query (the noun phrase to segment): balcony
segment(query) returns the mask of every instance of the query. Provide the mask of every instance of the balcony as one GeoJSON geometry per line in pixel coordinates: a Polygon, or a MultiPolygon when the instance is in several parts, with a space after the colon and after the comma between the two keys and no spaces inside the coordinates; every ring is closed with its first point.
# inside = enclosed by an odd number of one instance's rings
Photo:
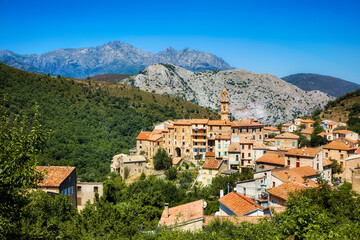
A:
{"type": "Polygon", "coordinates": [[[193,139],[193,143],[194,142],[206,143],[206,139],[193,139]]]}
{"type": "Polygon", "coordinates": [[[206,149],[206,146],[202,145],[193,145],[193,149],[206,149]]]}
{"type": "Polygon", "coordinates": [[[204,130],[208,129],[205,127],[200,127],[192,126],[192,129],[204,130]]]}

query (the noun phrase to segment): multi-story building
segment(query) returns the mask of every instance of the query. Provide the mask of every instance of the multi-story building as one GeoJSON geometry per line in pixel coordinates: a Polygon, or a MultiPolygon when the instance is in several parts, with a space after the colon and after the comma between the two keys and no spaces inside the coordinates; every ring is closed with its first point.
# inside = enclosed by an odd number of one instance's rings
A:
{"type": "Polygon", "coordinates": [[[318,148],[308,148],[304,147],[306,148],[296,149],[292,149],[285,153],[286,166],[288,166],[291,168],[289,169],[294,168],[306,166],[309,166],[318,171],[321,172],[323,171],[323,158],[322,149],[318,148]]]}
{"type": "Polygon", "coordinates": [[[344,138],[351,139],[351,140],[358,141],[359,138],[359,134],[355,132],[348,130],[336,130],[338,131],[333,131],[334,139],[340,138],[344,138]]]}
{"type": "Polygon", "coordinates": [[[291,132],[291,133],[297,130],[297,126],[295,124],[291,123],[286,123],[282,125],[282,131],[285,132],[291,132]]]}
{"type": "Polygon", "coordinates": [[[192,138],[193,158],[197,157],[199,159],[204,159],[207,147],[207,125],[209,121],[208,119],[192,119],[191,122],[191,134],[192,138]]]}
{"type": "Polygon", "coordinates": [[[123,178],[133,176],[131,175],[140,174],[144,172],[145,172],[146,161],[145,157],[141,155],[131,156],[124,154],[119,154],[113,157],[113,162],[111,165],[111,172],[114,172],[120,174],[123,178]]]}
{"type": "Polygon", "coordinates": [[[228,158],[228,148],[230,144],[230,139],[231,139],[230,135],[217,135],[215,138],[215,158],[227,160],[228,158]]]}
{"type": "Polygon", "coordinates": [[[67,196],[71,199],[73,207],[77,207],[77,195],[76,188],[77,184],[76,173],[75,167],[63,166],[38,166],[34,169],[39,172],[44,172],[44,178],[41,182],[37,183],[37,187],[41,190],[50,194],[62,194],[67,196]]]}
{"type": "Polygon", "coordinates": [[[264,133],[264,137],[267,138],[271,135],[269,134],[276,134],[276,135],[280,134],[280,130],[278,128],[271,126],[269,127],[264,127],[263,129],[264,133]]]}
{"type": "Polygon", "coordinates": [[[264,138],[264,130],[263,132],[264,125],[259,123],[256,119],[250,118],[244,118],[237,121],[232,122],[231,125],[231,135],[236,135],[240,136],[245,137],[250,140],[263,142],[264,138]]]}
{"type": "Polygon", "coordinates": [[[226,169],[227,166],[225,165],[223,160],[208,159],[210,160],[206,160],[206,161],[202,167],[202,184],[205,186],[209,185],[212,183],[212,179],[217,176],[220,175],[222,170],[226,169]]]}
{"type": "Polygon", "coordinates": [[[275,136],[275,146],[279,149],[288,150],[286,149],[298,148],[298,144],[299,136],[296,135],[291,133],[285,133],[275,136]]]}
{"type": "Polygon", "coordinates": [[[103,183],[99,182],[79,182],[78,180],[77,185],[77,208],[79,211],[84,209],[85,208],[85,204],[88,202],[91,204],[95,202],[96,200],[96,195],[100,198],[103,194],[103,183]]]}

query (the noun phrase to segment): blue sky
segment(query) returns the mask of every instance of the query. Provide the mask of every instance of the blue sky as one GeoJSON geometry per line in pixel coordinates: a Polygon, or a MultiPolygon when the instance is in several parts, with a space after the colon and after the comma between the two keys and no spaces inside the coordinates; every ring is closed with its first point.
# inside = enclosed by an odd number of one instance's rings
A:
{"type": "Polygon", "coordinates": [[[98,46],[111,41],[119,40],[144,50],[156,53],[170,46],[177,49],[190,48],[213,53],[222,58],[235,68],[246,69],[260,73],[271,73],[281,77],[299,72],[318,73],[342,78],[360,84],[360,1],[310,1],[304,0],[270,1],[242,0],[234,1],[195,1],[115,1],[101,0],[97,1],[55,0],[38,1],[34,0],[0,0],[0,48],[23,54],[35,53],[39,54],[61,48],[98,46]]]}

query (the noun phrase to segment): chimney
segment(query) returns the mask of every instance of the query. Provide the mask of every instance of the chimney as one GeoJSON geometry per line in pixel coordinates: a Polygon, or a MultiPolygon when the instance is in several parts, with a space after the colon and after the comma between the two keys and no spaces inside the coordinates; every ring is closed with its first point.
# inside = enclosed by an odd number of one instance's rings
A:
{"type": "Polygon", "coordinates": [[[220,193],[220,198],[224,196],[224,192],[221,188],[220,193]]]}
{"type": "Polygon", "coordinates": [[[165,203],[165,209],[164,207],[165,217],[169,217],[169,204],[167,203],[165,203]]]}

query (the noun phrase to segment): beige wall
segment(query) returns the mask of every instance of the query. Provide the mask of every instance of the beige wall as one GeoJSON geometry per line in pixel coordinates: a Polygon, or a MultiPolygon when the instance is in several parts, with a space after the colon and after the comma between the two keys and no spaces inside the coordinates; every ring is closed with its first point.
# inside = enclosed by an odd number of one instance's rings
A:
{"type": "Polygon", "coordinates": [[[93,182],[78,182],[77,185],[77,201],[78,205],[77,207],[79,211],[85,208],[85,203],[86,205],[87,201],[90,201],[91,204],[94,203],[95,199],[95,192],[98,192],[100,198],[103,194],[103,183],[93,182]]]}
{"type": "Polygon", "coordinates": [[[230,139],[216,139],[215,142],[215,157],[217,158],[221,158],[227,160],[228,158],[228,147],[230,144],[230,139]]]}
{"type": "Polygon", "coordinates": [[[345,161],[345,167],[343,175],[345,179],[344,180],[349,182],[352,181],[352,170],[350,169],[358,168],[360,165],[360,154],[358,157],[354,158],[353,157],[345,161]]]}
{"type": "Polygon", "coordinates": [[[294,168],[298,167],[309,166],[320,172],[323,171],[323,158],[322,151],[321,151],[317,154],[316,154],[314,158],[310,157],[298,156],[292,156],[286,155],[285,158],[286,161],[285,162],[286,166],[288,166],[288,161],[290,161],[290,168],[294,168]],[[299,165],[296,164],[299,163],[299,165]]]}
{"type": "Polygon", "coordinates": [[[298,139],[288,139],[278,138],[280,139],[275,138],[275,146],[279,148],[280,149],[289,149],[298,148],[298,139]]]}
{"type": "Polygon", "coordinates": [[[354,154],[354,150],[349,151],[343,150],[325,149],[323,149],[323,153],[324,159],[325,159],[329,160],[330,158],[333,159],[337,160],[340,165],[344,167],[345,167],[345,159],[353,155],[354,154]]]}
{"type": "Polygon", "coordinates": [[[145,156],[147,156],[150,148],[150,142],[147,140],[137,140],[137,154],[140,155],[140,152],[143,151],[145,152],[145,156]]]}
{"type": "Polygon", "coordinates": [[[248,137],[249,140],[252,140],[262,142],[264,139],[264,134],[263,127],[255,127],[249,128],[251,127],[246,128],[246,127],[241,128],[237,127],[233,127],[231,130],[231,134],[241,136],[248,137]]]}

